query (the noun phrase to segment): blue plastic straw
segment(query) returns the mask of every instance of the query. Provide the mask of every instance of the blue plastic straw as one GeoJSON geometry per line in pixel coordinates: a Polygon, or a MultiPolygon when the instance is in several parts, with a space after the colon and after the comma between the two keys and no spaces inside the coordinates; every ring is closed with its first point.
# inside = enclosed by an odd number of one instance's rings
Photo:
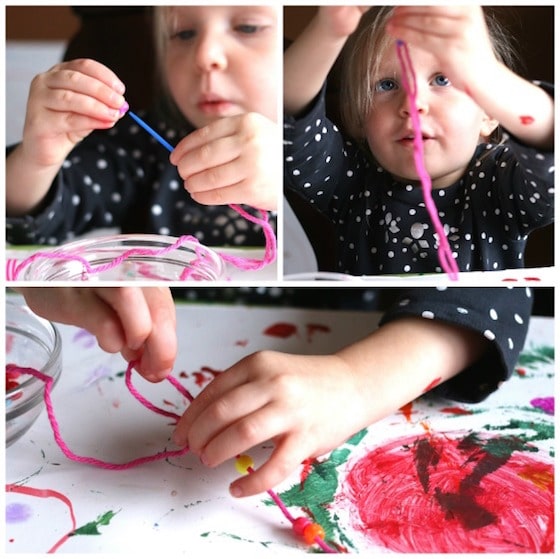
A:
{"type": "Polygon", "coordinates": [[[172,152],[174,148],[159,134],[151,127],[138,116],[129,109],[128,114],[132,118],[145,130],[155,139],[170,152],[172,152]]]}

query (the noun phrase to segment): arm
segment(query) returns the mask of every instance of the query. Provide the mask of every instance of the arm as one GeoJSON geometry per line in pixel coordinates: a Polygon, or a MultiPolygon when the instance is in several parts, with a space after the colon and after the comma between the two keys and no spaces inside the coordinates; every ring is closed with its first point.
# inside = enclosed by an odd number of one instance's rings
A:
{"type": "Polygon", "coordinates": [[[67,62],[57,65],[47,72],[36,77],[31,84],[24,127],[22,143],[8,156],[6,163],[6,208],[8,216],[17,216],[31,212],[45,197],[65,158],[75,145],[93,130],[110,128],[125,113],[119,109],[125,106],[124,86],[108,68],[92,60],[83,59],[67,62]]]}
{"type": "Polygon", "coordinates": [[[263,351],[247,357],[213,381],[191,404],[179,422],[173,438],[178,445],[187,445],[208,466],[215,466],[257,444],[273,438],[276,446],[269,460],[253,474],[237,480],[231,486],[232,495],[245,496],[260,492],[279,483],[306,459],[327,452],[361,429],[391,413],[421,394],[435,382],[444,382],[476,360],[485,351],[488,342],[480,335],[465,328],[415,317],[400,319],[383,326],[366,338],[331,356],[302,356],[263,351]]]}
{"type": "Polygon", "coordinates": [[[303,110],[319,92],[348,37],[356,28],[363,13],[368,7],[342,6],[322,6],[314,17],[298,38],[288,48],[284,55],[284,107],[287,114],[294,115],[303,110]]]}
{"type": "Polygon", "coordinates": [[[86,329],[96,337],[101,348],[105,351],[112,353],[120,352],[127,361],[139,360],[138,371],[150,381],[160,381],[170,373],[176,356],[177,342],[175,328],[175,308],[169,289],[156,287],[140,288],[127,287],[119,288],[70,288],[17,288],[23,295],[32,311],[48,320],[77,326],[86,329]]]}
{"type": "Polygon", "coordinates": [[[542,149],[551,149],[553,145],[554,127],[554,99],[539,87],[523,79],[496,59],[492,47],[482,8],[478,6],[418,6],[414,7],[397,7],[386,29],[390,34],[434,54],[442,65],[442,71],[450,80],[453,86],[466,92],[484,111],[524,143],[542,149]]]}

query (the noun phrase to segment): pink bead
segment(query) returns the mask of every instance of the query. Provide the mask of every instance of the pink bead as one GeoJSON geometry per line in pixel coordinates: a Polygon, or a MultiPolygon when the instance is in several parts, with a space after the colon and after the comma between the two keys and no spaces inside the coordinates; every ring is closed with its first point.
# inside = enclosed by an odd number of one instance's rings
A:
{"type": "Polygon", "coordinates": [[[313,523],[308,518],[304,517],[299,517],[294,520],[294,521],[292,526],[295,533],[299,536],[303,536],[305,528],[313,523]]]}

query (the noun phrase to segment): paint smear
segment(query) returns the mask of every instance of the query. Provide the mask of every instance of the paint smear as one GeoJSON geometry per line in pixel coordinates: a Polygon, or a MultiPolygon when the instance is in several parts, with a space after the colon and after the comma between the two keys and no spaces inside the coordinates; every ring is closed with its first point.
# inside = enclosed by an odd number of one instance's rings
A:
{"type": "Polygon", "coordinates": [[[279,322],[281,323],[276,323],[270,326],[264,330],[263,334],[269,336],[283,338],[287,338],[292,336],[297,333],[297,327],[293,324],[279,322]]]}
{"type": "Polygon", "coordinates": [[[546,397],[542,398],[536,398],[530,401],[531,405],[538,408],[542,410],[546,413],[550,415],[554,415],[554,397],[546,397]]]}
{"type": "Polygon", "coordinates": [[[521,117],[520,115],[520,120],[521,124],[526,125],[528,125],[534,123],[534,117],[533,117],[529,115],[522,115],[521,117]]]}
{"type": "Polygon", "coordinates": [[[24,486],[20,486],[16,484],[6,484],[6,492],[22,494],[34,497],[45,498],[54,498],[62,502],[67,508],[69,512],[71,523],[71,530],[60,538],[48,551],[48,553],[53,553],[66,542],[76,527],[76,519],[71,501],[63,494],[57,491],[48,489],[40,489],[24,486]]]}
{"type": "Polygon", "coordinates": [[[32,509],[27,505],[23,503],[11,503],[6,506],[6,523],[9,524],[19,523],[27,521],[32,515],[32,509]]]}
{"type": "Polygon", "coordinates": [[[344,483],[343,490],[352,503],[352,520],[354,527],[379,546],[401,553],[453,553],[554,552],[554,513],[553,466],[531,455],[536,449],[522,440],[511,436],[484,437],[479,434],[427,434],[400,438],[374,450],[353,465],[344,483]]]}
{"type": "Polygon", "coordinates": [[[330,333],[332,329],[328,326],[323,324],[314,323],[306,324],[307,336],[307,342],[311,342],[313,338],[316,333],[330,333]]]}

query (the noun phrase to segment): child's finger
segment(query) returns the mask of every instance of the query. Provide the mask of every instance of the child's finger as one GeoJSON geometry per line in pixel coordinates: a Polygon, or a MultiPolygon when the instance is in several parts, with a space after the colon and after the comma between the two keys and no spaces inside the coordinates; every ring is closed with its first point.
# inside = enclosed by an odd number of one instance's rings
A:
{"type": "Polygon", "coordinates": [[[50,77],[59,75],[63,75],[66,81],[78,80],[80,76],[88,77],[102,83],[108,88],[122,95],[125,91],[125,86],[115,73],[103,64],[91,59],[77,59],[60,63],[52,67],[45,75],[50,77]]]}
{"type": "Polygon", "coordinates": [[[135,287],[122,287],[120,288],[96,288],[96,293],[100,300],[109,305],[115,312],[121,322],[126,341],[126,345],[132,349],[138,349],[145,341],[152,331],[153,327],[150,311],[142,290],[135,287]]]}
{"type": "Polygon", "coordinates": [[[293,436],[287,436],[273,452],[271,456],[263,465],[247,475],[237,479],[230,485],[230,493],[235,497],[244,497],[254,495],[273,488],[285,479],[298,468],[303,461],[309,457],[304,453],[305,443],[300,438],[293,436]]]}
{"type": "MultiPolygon", "coordinates": [[[[225,138],[234,135],[237,131],[239,127],[239,117],[233,117],[218,119],[208,125],[194,131],[188,135],[179,142],[170,156],[170,160],[172,164],[177,165],[186,155],[194,150],[200,149],[221,138],[225,138]]],[[[209,152],[207,156],[212,155],[209,152]]]]}
{"type": "Polygon", "coordinates": [[[145,341],[140,364],[141,371],[144,377],[152,381],[161,381],[171,372],[177,355],[177,341],[175,307],[169,290],[165,288],[148,288],[151,292],[147,297],[147,302],[152,322],[152,329],[148,337],[145,341]]]}

